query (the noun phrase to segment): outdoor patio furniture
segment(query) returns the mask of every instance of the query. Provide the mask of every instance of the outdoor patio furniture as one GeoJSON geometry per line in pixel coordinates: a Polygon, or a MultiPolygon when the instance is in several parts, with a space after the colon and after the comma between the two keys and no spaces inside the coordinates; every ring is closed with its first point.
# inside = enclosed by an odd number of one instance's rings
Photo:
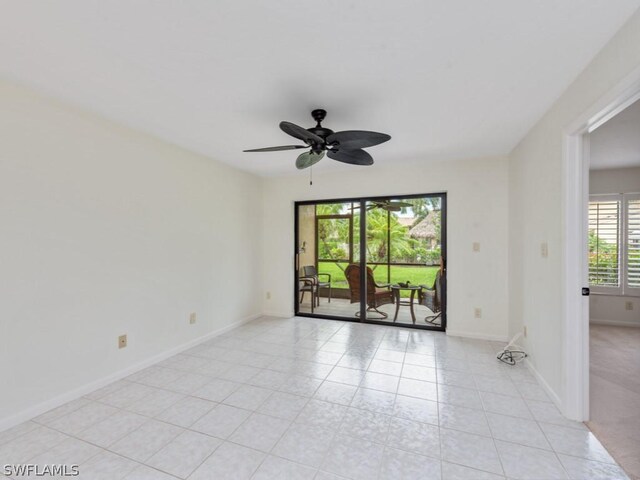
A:
{"type": "MultiPolygon", "coordinates": [[[[366,279],[367,301],[367,312],[374,311],[379,314],[383,320],[389,316],[386,313],[379,310],[380,306],[393,303],[393,296],[388,284],[377,284],[374,278],[373,272],[371,268],[367,267],[366,279]]],[[[345,275],[349,285],[350,293],[350,303],[360,303],[360,266],[356,264],[350,264],[345,270],[345,275]]],[[[356,312],[356,317],[360,317],[360,312],[356,312]]]]}
{"type": "Polygon", "coordinates": [[[332,302],[331,301],[332,290],[331,281],[331,274],[325,273],[318,273],[315,266],[302,266],[300,278],[302,280],[308,280],[312,281],[315,286],[315,299],[317,303],[317,306],[319,306],[320,300],[320,289],[324,288],[328,288],[328,303],[332,302]],[[320,281],[318,277],[327,277],[328,281],[320,281]]]}
{"type": "Polygon", "coordinates": [[[410,285],[405,286],[397,285],[391,285],[391,289],[394,298],[394,302],[396,305],[395,313],[393,322],[396,322],[398,315],[400,306],[409,306],[412,320],[414,325],[416,323],[416,319],[414,309],[414,298],[417,291],[420,298],[423,287],[410,285]],[[410,296],[408,300],[401,300],[401,294],[402,290],[410,291],[410,296]]]}
{"type": "Polygon", "coordinates": [[[422,289],[419,293],[419,303],[425,306],[435,314],[433,315],[425,317],[425,322],[437,325],[441,324],[437,321],[441,314],[441,279],[442,269],[437,271],[433,286],[428,288],[426,285],[421,285],[422,289]]]}
{"type": "Polygon", "coordinates": [[[317,286],[312,279],[299,278],[299,285],[298,289],[301,294],[300,300],[300,304],[302,304],[304,298],[305,292],[310,292],[311,296],[311,312],[314,313],[314,308],[316,304],[315,297],[316,299],[317,286]]]}

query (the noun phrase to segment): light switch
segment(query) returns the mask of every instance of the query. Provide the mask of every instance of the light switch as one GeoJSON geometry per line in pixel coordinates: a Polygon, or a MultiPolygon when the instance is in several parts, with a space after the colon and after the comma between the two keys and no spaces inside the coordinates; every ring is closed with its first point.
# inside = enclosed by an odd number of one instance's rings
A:
{"type": "Polygon", "coordinates": [[[480,250],[480,243],[478,242],[474,242],[473,245],[473,251],[475,252],[479,252],[480,250]]]}

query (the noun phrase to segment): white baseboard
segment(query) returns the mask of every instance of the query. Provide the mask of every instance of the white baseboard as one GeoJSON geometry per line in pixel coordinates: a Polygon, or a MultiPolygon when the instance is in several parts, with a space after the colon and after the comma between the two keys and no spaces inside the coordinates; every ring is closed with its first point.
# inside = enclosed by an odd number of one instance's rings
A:
{"type": "Polygon", "coordinates": [[[563,411],[561,399],[554,390],[550,387],[546,381],[540,374],[527,357],[524,362],[528,369],[536,379],[543,389],[545,391],[552,401],[561,412],[563,411]]]}
{"type": "Polygon", "coordinates": [[[590,319],[589,323],[599,325],[617,326],[630,327],[640,327],[640,322],[630,322],[610,320],[598,319],[590,319]]]}
{"type": "Polygon", "coordinates": [[[12,416],[0,419],[0,432],[19,424],[32,419],[48,411],[78,398],[157,363],[231,330],[262,316],[262,314],[255,314],[216,330],[197,338],[153,356],[126,368],[67,392],[28,408],[12,416]]]}
{"type": "Polygon", "coordinates": [[[507,336],[499,335],[489,335],[485,334],[475,333],[460,331],[453,331],[447,328],[446,334],[450,336],[460,337],[490,341],[505,342],[505,343],[509,340],[507,336]]]}
{"type": "Polygon", "coordinates": [[[262,316],[274,317],[279,318],[293,318],[294,316],[294,312],[263,312],[262,316]]]}

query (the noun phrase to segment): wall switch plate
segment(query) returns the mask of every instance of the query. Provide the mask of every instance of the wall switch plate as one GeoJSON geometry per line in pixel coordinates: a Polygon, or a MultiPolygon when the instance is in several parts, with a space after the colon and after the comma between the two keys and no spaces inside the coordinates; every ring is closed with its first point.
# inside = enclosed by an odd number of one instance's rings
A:
{"type": "Polygon", "coordinates": [[[266,293],[266,299],[269,300],[271,299],[271,293],[272,292],[268,291],[266,293]]]}
{"type": "Polygon", "coordinates": [[[548,258],[548,244],[547,242],[543,242],[542,244],[541,242],[541,256],[544,258],[548,258]]]}
{"type": "Polygon", "coordinates": [[[126,334],[118,337],[118,347],[121,349],[126,347],[127,345],[127,336],[126,334]]]}
{"type": "Polygon", "coordinates": [[[625,309],[628,310],[632,310],[635,308],[633,308],[634,306],[632,301],[626,301],[625,304],[625,309]]]}
{"type": "Polygon", "coordinates": [[[189,323],[191,324],[195,324],[197,319],[195,311],[194,313],[191,313],[189,317],[189,323]]]}
{"type": "Polygon", "coordinates": [[[473,251],[475,252],[479,252],[480,250],[480,243],[478,242],[473,242],[473,251]]]}
{"type": "Polygon", "coordinates": [[[527,325],[523,326],[523,335],[526,339],[527,337],[527,326],[525,326],[527,325]]]}
{"type": "Polygon", "coordinates": [[[477,306],[474,310],[474,317],[478,319],[481,318],[482,314],[482,312],[481,308],[477,308],[477,306]]]}

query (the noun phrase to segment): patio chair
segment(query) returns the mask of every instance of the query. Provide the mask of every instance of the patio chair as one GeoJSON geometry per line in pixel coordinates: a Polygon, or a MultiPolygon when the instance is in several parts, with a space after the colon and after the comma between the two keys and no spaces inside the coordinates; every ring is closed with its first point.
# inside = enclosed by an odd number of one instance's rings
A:
{"type": "Polygon", "coordinates": [[[309,292],[311,295],[311,312],[314,313],[314,308],[316,304],[317,286],[312,279],[300,278],[299,279],[298,291],[301,293],[300,304],[302,304],[304,298],[305,292],[309,292]]]}
{"type": "MultiPolygon", "coordinates": [[[[367,283],[367,312],[374,311],[381,316],[379,319],[384,319],[388,317],[386,313],[379,310],[382,305],[393,303],[393,296],[388,284],[377,284],[374,278],[373,272],[371,268],[367,267],[366,279],[367,283]]],[[[345,275],[349,285],[350,293],[350,303],[360,303],[360,266],[356,264],[350,264],[345,270],[345,275]]],[[[360,317],[360,312],[356,312],[356,317],[360,317]]]]}
{"type": "MultiPolygon", "coordinates": [[[[303,266],[300,273],[300,280],[310,280],[315,286],[315,298],[312,294],[312,298],[317,302],[318,307],[320,303],[320,297],[319,293],[321,288],[328,288],[328,303],[331,303],[332,288],[331,283],[331,274],[325,273],[318,273],[315,266],[303,266]],[[319,281],[320,276],[327,277],[328,281],[319,281]]],[[[302,289],[302,294],[304,297],[304,291],[310,291],[302,289]]]]}
{"type": "Polygon", "coordinates": [[[433,315],[425,317],[425,322],[440,326],[440,322],[437,321],[441,315],[441,281],[442,269],[437,271],[433,286],[429,287],[425,285],[419,285],[423,288],[419,293],[419,304],[425,306],[435,314],[433,315]]]}

